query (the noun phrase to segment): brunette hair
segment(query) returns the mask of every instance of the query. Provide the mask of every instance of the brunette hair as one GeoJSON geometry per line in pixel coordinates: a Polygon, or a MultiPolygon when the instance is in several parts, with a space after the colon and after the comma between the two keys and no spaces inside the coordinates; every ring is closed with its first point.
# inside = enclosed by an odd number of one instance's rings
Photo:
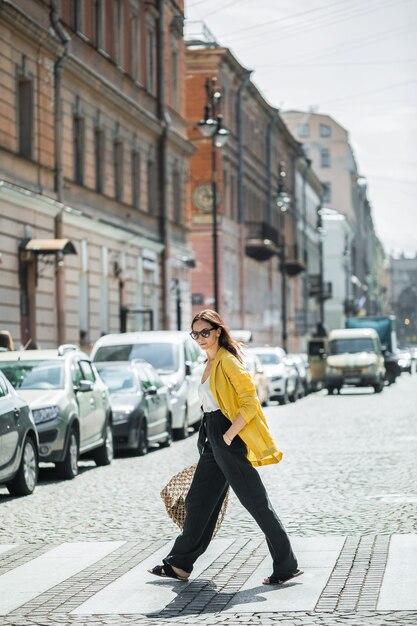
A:
{"type": "Polygon", "coordinates": [[[3,348],[9,351],[13,351],[14,349],[14,345],[12,337],[9,331],[5,330],[1,330],[0,333],[0,348],[3,348]]]}
{"type": "Polygon", "coordinates": [[[238,359],[242,363],[243,361],[240,349],[240,345],[232,336],[229,329],[219,314],[215,310],[206,309],[196,314],[193,319],[191,325],[192,330],[195,322],[199,320],[205,321],[211,324],[213,328],[219,329],[220,327],[221,331],[219,338],[219,344],[226,349],[238,359]]]}

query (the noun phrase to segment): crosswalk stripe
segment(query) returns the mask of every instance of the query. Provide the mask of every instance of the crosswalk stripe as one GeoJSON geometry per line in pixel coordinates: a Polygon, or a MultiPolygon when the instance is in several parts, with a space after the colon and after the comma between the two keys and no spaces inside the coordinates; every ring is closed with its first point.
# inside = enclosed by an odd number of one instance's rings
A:
{"type": "Polygon", "coordinates": [[[45,554],[26,563],[0,576],[0,615],[5,615],[14,610],[94,563],[100,560],[126,542],[118,541],[105,542],[87,542],[65,543],[50,550],[45,554]]]}
{"type": "Polygon", "coordinates": [[[321,537],[304,538],[294,537],[292,541],[293,547],[298,560],[299,566],[304,572],[302,576],[291,581],[282,587],[275,587],[276,593],[271,593],[272,587],[262,585],[262,580],[271,574],[271,559],[269,555],[249,578],[229,604],[225,611],[231,613],[254,613],[259,612],[260,602],[262,603],[262,612],[272,612],[277,610],[282,611],[313,611],[321,593],[330,576],[345,541],[345,537],[321,537]]]}
{"type": "Polygon", "coordinates": [[[10,550],[16,547],[17,547],[18,544],[0,544],[0,554],[1,554],[10,550]]]}
{"type": "Polygon", "coordinates": [[[378,611],[400,610],[405,611],[413,611],[417,610],[417,535],[407,534],[402,535],[395,535],[391,537],[386,568],[379,595],[377,606],[378,611]]]}
{"type": "MultiPolygon", "coordinates": [[[[185,587],[186,583],[175,582],[171,579],[159,579],[149,574],[147,570],[160,563],[172,547],[172,541],[134,568],[88,600],[70,614],[84,614],[147,614],[160,611],[176,597],[178,588],[172,589],[173,585],[185,587]]],[[[194,580],[198,576],[231,545],[234,539],[214,539],[210,545],[210,549],[199,558],[194,568],[192,576],[194,580]]]]}

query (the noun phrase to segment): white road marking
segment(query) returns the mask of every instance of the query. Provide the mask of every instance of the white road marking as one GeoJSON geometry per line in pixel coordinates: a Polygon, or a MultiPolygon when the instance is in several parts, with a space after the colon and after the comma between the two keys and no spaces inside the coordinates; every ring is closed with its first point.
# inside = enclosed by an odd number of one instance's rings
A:
{"type": "Polygon", "coordinates": [[[0,615],[5,615],[53,587],[100,560],[125,543],[124,541],[117,541],[105,542],[87,542],[65,543],[50,550],[46,553],[0,576],[0,615]]]}
{"type": "Polygon", "coordinates": [[[413,534],[406,534],[402,535],[392,535],[390,544],[387,563],[377,605],[377,610],[382,611],[394,610],[411,611],[417,610],[417,535],[413,534]]]}

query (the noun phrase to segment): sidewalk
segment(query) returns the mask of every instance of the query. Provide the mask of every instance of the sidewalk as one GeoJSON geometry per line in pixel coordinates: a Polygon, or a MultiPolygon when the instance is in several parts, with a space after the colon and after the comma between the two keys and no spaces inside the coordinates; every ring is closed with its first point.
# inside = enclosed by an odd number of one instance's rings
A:
{"type": "Polygon", "coordinates": [[[127,541],[63,543],[59,545],[37,544],[0,544],[0,625],[15,626],[70,624],[114,625],[207,624],[250,625],[282,624],[297,626],[350,624],[357,626],[413,625],[417,624],[417,535],[404,535],[291,537],[304,575],[279,587],[269,587],[261,584],[264,577],[270,574],[270,560],[264,540],[223,538],[213,540],[207,552],[198,561],[191,581],[187,583],[153,577],[146,570],[160,561],[171,545],[161,541],[127,541]]]}

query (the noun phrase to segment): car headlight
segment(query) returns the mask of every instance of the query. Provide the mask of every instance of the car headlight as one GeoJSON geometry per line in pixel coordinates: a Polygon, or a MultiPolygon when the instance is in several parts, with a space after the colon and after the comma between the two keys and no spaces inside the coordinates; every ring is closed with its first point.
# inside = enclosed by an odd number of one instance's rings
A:
{"type": "Polygon", "coordinates": [[[123,409],[117,410],[113,410],[112,414],[113,416],[113,423],[119,423],[128,421],[129,417],[132,412],[134,407],[128,407],[123,409]]]}
{"type": "Polygon", "coordinates": [[[174,393],[179,391],[183,383],[184,382],[180,380],[175,383],[169,383],[168,386],[170,393],[174,393]]]}
{"type": "Polygon", "coordinates": [[[376,366],[373,364],[367,366],[363,368],[362,369],[362,373],[370,373],[375,371],[376,366]]]}
{"type": "Polygon", "coordinates": [[[47,422],[57,418],[60,414],[60,410],[58,406],[51,406],[42,408],[39,409],[35,409],[32,411],[35,423],[37,424],[47,422]]]}
{"type": "Polygon", "coordinates": [[[273,376],[272,378],[271,376],[271,381],[274,382],[284,379],[283,378],[282,376],[273,376]]]}

